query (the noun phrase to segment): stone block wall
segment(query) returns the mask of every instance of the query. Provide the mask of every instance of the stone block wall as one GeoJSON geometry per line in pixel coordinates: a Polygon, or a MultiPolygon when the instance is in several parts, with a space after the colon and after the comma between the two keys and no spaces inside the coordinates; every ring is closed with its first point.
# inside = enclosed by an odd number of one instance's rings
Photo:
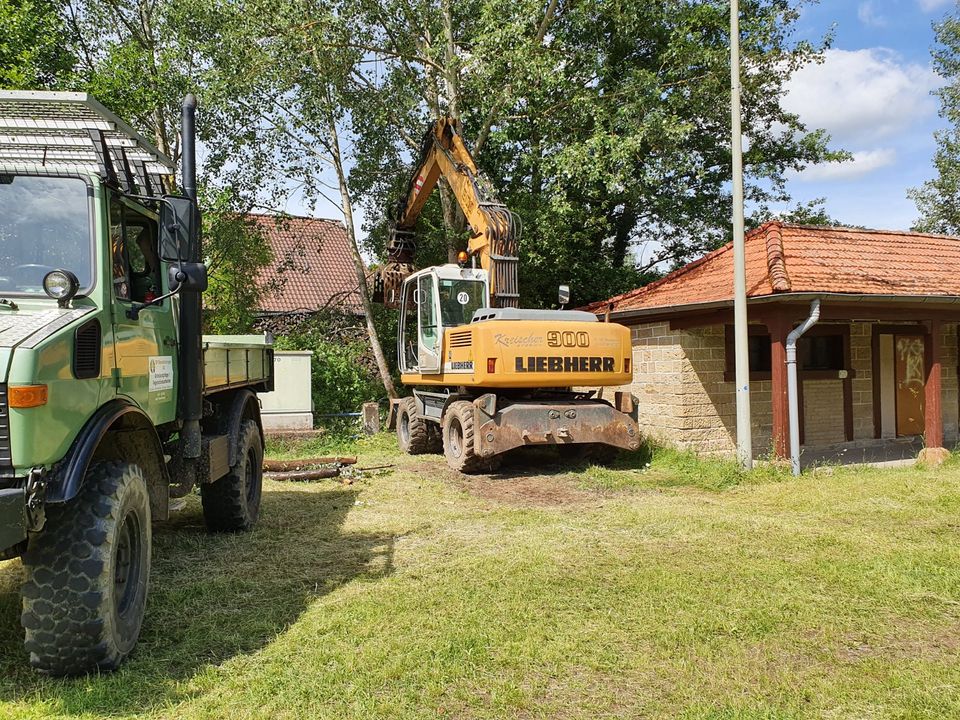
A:
{"type": "MultiPolygon", "coordinates": [[[[647,437],[679,447],[707,454],[730,454],[735,452],[736,442],[735,432],[736,404],[734,383],[723,380],[725,368],[724,327],[720,325],[686,330],[671,330],[667,322],[633,326],[634,383],[625,389],[638,397],[638,417],[641,430],[647,437]]],[[[754,454],[767,455],[771,448],[771,391],[769,381],[751,383],[751,400],[754,454]]]]}
{"type": "MultiPolygon", "coordinates": [[[[640,324],[631,328],[634,360],[634,382],[621,390],[630,390],[638,399],[638,417],[641,431],[653,440],[706,454],[734,454],[736,446],[736,405],[734,384],[724,380],[725,360],[724,326],[719,325],[683,330],[671,330],[668,322],[640,324]]],[[[803,382],[805,447],[844,443],[843,406],[843,382],[839,380],[808,380],[803,382]]],[[[874,437],[872,356],[871,352],[872,328],[870,323],[855,322],[850,324],[853,414],[853,440],[870,440],[874,437]]],[[[951,447],[957,442],[960,429],[957,368],[957,323],[944,324],[941,339],[944,431],[946,444],[951,447]]],[[[771,381],[751,381],[751,410],[754,457],[766,457],[772,453],[771,381]]]]}
{"type": "Polygon", "coordinates": [[[865,440],[874,438],[873,397],[872,342],[872,328],[870,323],[855,322],[850,324],[851,368],[855,373],[852,383],[853,435],[854,440],[865,440]]]}

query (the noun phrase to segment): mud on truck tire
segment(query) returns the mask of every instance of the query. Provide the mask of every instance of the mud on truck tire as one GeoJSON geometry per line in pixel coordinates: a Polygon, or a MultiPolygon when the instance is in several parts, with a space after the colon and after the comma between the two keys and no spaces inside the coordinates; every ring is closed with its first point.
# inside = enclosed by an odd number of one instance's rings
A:
{"type": "Polygon", "coordinates": [[[204,519],[208,529],[213,532],[236,532],[248,530],[256,523],[259,515],[262,492],[263,447],[259,430],[255,422],[248,420],[242,423],[239,434],[237,461],[228,474],[216,481],[201,486],[201,496],[204,519]]]}
{"type": "Polygon", "coordinates": [[[23,561],[27,576],[22,591],[22,624],[25,630],[25,646],[34,667],[51,675],[64,676],[116,669],[136,644],[143,620],[150,572],[152,539],[150,506],[146,480],[139,465],[108,461],[91,467],[78,497],[62,506],[48,506],[45,529],[31,537],[23,561]]]}

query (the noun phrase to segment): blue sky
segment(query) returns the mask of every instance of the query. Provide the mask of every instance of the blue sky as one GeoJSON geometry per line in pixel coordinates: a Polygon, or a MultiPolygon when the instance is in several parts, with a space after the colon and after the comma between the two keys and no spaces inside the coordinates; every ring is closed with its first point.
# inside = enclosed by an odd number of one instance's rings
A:
{"type": "Polygon", "coordinates": [[[815,40],[832,28],[835,39],[822,64],[803,69],[792,77],[784,104],[811,127],[823,127],[833,136],[832,145],[855,153],[853,162],[814,167],[790,178],[788,189],[798,201],[824,197],[829,214],[841,222],[878,228],[908,229],[917,217],[916,207],[905,193],[932,176],[933,132],[943,124],[937,115],[938,102],[929,93],[941,83],[931,68],[930,49],[934,42],[932,24],[952,9],[952,0],[827,0],[804,9],[799,25],[798,37],[815,40]]]}

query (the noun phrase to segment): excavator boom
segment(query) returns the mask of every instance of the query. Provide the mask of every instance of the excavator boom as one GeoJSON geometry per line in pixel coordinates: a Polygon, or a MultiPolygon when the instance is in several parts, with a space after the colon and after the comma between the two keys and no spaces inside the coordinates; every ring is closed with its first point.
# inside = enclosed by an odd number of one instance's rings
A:
{"type": "Polygon", "coordinates": [[[471,231],[467,251],[490,276],[490,306],[495,307],[519,307],[517,259],[518,224],[509,209],[498,200],[487,182],[480,173],[459,132],[459,122],[446,117],[433,122],[425,133],[416,169],[412,177],[405,197],[397,204],[391,219],[387,248],[387,262],[376,278],[375,297],[389,307],[398,308],[403,280],[414,271],[413,262],[416,251],[415,224],[426,202],[441,177],[446,179],[466,219],[471,231]]]}

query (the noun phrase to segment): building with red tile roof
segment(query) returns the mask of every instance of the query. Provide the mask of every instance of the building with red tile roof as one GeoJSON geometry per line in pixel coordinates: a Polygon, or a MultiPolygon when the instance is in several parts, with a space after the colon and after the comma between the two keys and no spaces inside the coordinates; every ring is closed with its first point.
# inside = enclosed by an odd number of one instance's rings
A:
{"type": "MultiPolygon", "coordinates": [[[[908,232],[794,225],[770,222],[746,234],[746,258],[747,296],[753,303],[770,301],[786,293],[798,294],[835,295],[838,299],[870,299],[881,302],[894,297],[898,303],[912,297],[924,302],[942,298],[951,303],[960,295],[960,242],[954,237],[908,232]]],[[[668,309],[672,312],[732,305],[733,252],[731,242],[719,249],[643,287],[588,306],[590,311],[605,312],[609,306],[613,318],[658,314],[658,309],[668,309]]]]}
{"type": "MultiPolygon", "coordinates": [[[[785,347],[786,335],[809,315],[812,300],[820,301],[820,321],[799,340],[801,446],[810,458],[832,449],[864,457],[881,447],[914,450],[920,443],[933,448],[957,442],[960,401],[957,388],[958,324],[960,317],[960,238],[907,232],[793,225],[771,221],[748,233],[745,240],[754,454],[788,454],[785,347]]],[[[670,443],[708,453],[734,453],[736,433],[732,319],[733,253],[730,243],[648,285],[588,306],[588,310],[633,328],[635,380],[631,388],[639,401],[641,427],[650,435],[670,443]]]]}
{"type": "Polygon", "coordinates": [[[352,313],[362,312],[357,280],[350,240],[342,223],[334,220],[304,217],[249,214],[248,218],[259,227],[273,250],[274,259],[259,275],[256,282],[263,290],[260,312],[271,315],[311,313],[329,307],[336,307],[352,313]]]}

